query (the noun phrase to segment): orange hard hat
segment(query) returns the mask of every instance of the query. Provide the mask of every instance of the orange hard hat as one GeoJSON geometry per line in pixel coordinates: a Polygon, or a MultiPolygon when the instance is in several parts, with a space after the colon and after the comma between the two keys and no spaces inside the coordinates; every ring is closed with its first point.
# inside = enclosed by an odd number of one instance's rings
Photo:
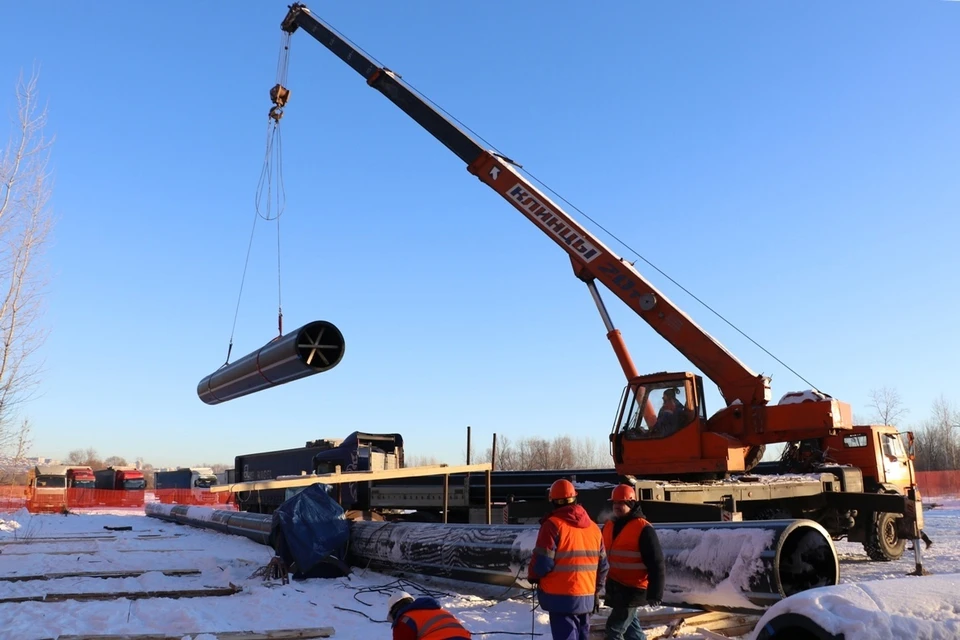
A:
{"type": "Polygon", "coordinates": [[[568,499],[576,497],[577,493],[574,486],[569,480],[563,479],[558,479],[552,483],[549,493],[549,500],[554,501],[568,499]]]}
{"type": "Polygon", "coordinates": [[[635,490],[631,485],[625,484],[620,484],[613,489],[611,496],[610,501],[615,502],[623,502],[636,501],[637,499],[635,490]]]}

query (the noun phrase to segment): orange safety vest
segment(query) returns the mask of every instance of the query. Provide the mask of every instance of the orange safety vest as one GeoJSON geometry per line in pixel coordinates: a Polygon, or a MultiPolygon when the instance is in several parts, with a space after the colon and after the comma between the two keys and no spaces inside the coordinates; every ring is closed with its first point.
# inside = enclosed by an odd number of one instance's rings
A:
{"type": "Polygon", "coordinates": [[[408,618],[413,621],[416,627],[418,640],[443,640],[451,638],[471,638],[470,634],[453,615],[442,609],[414,609],[403,613],[397,621],[398,625],[403,623],[404,618],[408,618]]]}
{"type": "Polygon", "coordinates": [[[640,589],[646,589],[648,585],[648,574],[639,549],[639,544],[641,533],[650,522],[642,518],[635,518],[626,523],[615,539],[613,534],[614,520],[608,520],[603,529],[603,540],[607,552],[610,567],[608,577],[625,586],[640,589]]]}
{"type": "Polygon", "coordinates": [[[595,594],[602,536],[598,527],[594,524],[586,528],[575,528],[559,518],[551,517],[557,525],[560,533],[557,549],[553,552],[554,568],[538,582],[540,589],[546,594],[573,596],[586,596],[595,594]]]}

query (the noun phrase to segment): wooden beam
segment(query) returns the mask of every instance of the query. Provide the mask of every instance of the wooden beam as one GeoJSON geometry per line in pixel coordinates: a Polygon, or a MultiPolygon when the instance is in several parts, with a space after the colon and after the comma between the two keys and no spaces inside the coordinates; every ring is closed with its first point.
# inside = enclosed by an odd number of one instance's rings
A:
{"type": "Polygon", "coordinates": [[[241,591],[240,587],[230,586],[232,587],[188,590],[142,591],[131,592],[83,593],[51,593],[33,596],[20,596],[0,599],[0,604],[27,602],[57,602],[69,600],[81,601],[94,600],[112,600],[125,598],[130,600],[156,598],[185,598],[219,596],[226,596],[233,595],[241,591]]]}
{"type": "MultiPolygon", "coordinates": [[[[0,582],[11,582],[30,581],[49,580],[66,578],[81,577],[100,578],[104,579],[115,578],[135,577],[157,570],[145,569],[140,570],[96,571],[82,571],[27,575],[14,575],[0,576],[0,582]]],[[[161,571],[164,575],[172,576],[200,575],[201,571],[197,569],[174,569],[161,571]]]]}
{"type": "MultiPolygon", "coordinates": [[[[161,633],[102,635],[59,635],[56,640],[181,640],[186,637],[191,639],[201,635],[210,635],[215,637],[219,640],[287,640],[319,638],[325,638],[333,636],[335,632],[334,627],[321,627],[319,628],[285,629],[264,631],[221,631],[193,632],[170,634],[161,633]]],[[[51,638],[46,640],[55,640],[51,638]]]]}
{"type": "Polygon", "coordinates": [[[335,484],[442,475],[447,477],[451,474],[487,471],[491,468],[490,462],[478,464],[454,466],[436,465],[379,471],[359,471],[304,475],[299,477],[274,480],[251,481],[210,487],[210,492],[229,492],[233,493],[250,491],[308,486],[318,483],[335,484]]]}

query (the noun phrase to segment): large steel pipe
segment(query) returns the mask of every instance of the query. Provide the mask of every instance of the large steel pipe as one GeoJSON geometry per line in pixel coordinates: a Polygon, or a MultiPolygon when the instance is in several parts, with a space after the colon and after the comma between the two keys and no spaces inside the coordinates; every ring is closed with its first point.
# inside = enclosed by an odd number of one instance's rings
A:
{"type": "MultiPolygon", "coordinates": [[[[820,525],[810,520],[655,524],[666,561],[665,603],[735,608],[768,607],[786,597],[814,588],[838,584],[840,567],[832,540],[820,525]]],[[[503,586],[530,587],[525,578],[539,528],[531,525],[486,525],[359,521],[351,521],[350,563],[388,573],[408,573],[503,586]]],[[[146,512],[149,516],[243,536],[268,545],[273,515],[242,513],[205,508],[147,503],[146,512]]]]}
{"type": "Polygon", "coordinates": [[[273,518],[272,514],[258,514],[214,509],[206,507],[198,507],[182,505],[173,505],[150,502],[145,505],[145,515],[163,520],[245,537],[262,544],[269,545],[269,540],[273,518]]]}
{"type": "MultiPolygon", "coordinates": [[[[731,607],[765,607],[787,596],[810,588],[836,584],[839,579],[839,563],[831,538],[819,524],[809,520],[787,520],[738,523],[688,523],[656,525],[666,561],[666,587],[664,600],[668,602],[731,607]]],[[[387,523],[357,521],[351,524],[351,562],[360,566],[370,566],[385,572],[405,572],[507,586],[527,587],[526,573],[539,527],[519,525],[445,525],[395,522],[387,523]]]]}
{"type": "Polygon", "coordinates": [[[326,321],[314,321],[274,340],[231,364],[227,364],[201,380],[197,388],[198,395],[203,402],[214,405],[268,388],[329,370],[338,364],[343,356],[345,348],[344,338],[338,328],[326,321]]]}

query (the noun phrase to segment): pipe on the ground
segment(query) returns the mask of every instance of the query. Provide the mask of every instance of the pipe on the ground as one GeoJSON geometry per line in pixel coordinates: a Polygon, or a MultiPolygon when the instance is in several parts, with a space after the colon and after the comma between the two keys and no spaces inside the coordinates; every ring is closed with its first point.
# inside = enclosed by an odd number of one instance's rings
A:
{"type": "MultiPolygon", "coordinates": [[[[810,520],[781,520],[773,521],[655,524],[667,565],[664,602],[735,608],[769,606],[783,598],[811,588],[838,584],[839,565],[832,539],[820,525],[810,520]]],[[[503,586],[530,587],[525,578],[539,528],[527,525],[488,525],[361,521],[351,521],[350,563],[390,573],[401,572],[503,586]]],[[[148,503],[145,510],[149,516],[234,534],[267,544],[273,516],[267,515],[148,503]]]]}
{"type": "Polygon", "coordinates": [[[163,520],[245,537],[262,544],[268,545],[272,524],[273,514],[262,514],[212,509],[208,507],[196,507],[184,505],[173,505],[150,502],[145,505],[145,515],[163,520]]]}
{"type": "MultiPolygon", "coordinates": [[[[785,597],[810,588],[838,584],[839,565],[832,539],[819,524],[809,520],[659,524],[655,525],[664,553],[666,568],[665,601],[726,607],[766,607],[785,597]]],[[[529,587],[525,578],[539,527],[518,525],[441,525],[426,523],[354,521],[351,526],[351,563],[388,572],[405,572],[507,586],[529,587]]]]}

